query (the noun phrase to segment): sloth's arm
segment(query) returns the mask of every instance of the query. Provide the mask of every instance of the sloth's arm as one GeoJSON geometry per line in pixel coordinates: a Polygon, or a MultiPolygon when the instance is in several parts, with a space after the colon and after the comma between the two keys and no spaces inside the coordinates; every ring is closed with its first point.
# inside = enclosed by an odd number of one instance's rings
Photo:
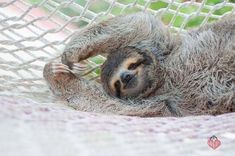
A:
{"type": "Polygon", "coordinates": [[[49,86],[51,90],[55,95],[63,100],[67,101],[69,106],[81,111],[93,112],[109,114],[113,114],[124,115],[145,117],[162,116],[172,116],[168,111],[165,111],[164,103],[160,102],[151,104],[147,103],[143,104],[138,104],[138,102],[134,102],[122,101],[118,99],[112,98],[108,96],[99,88],[90,82],[86,80],[74,75],[70,72],[67,72],[68,67],[60,63],[51,63],[46,64],[44,68],[43,75],[49,86]]]}
{"type": "Polygon", "coordinates": [[[62,63],[67,65],[71,67],[72,63],[76,63],[80,61],[101,53],[109,53],[119,48],[122,48],[127,46],[136,45],[136,43],[146,40],[151,40],[151,36],[152,38],[156,32],[163,32],[164,31],[162,23],[156,19],[152,14],[146,13],[141,12],[139,13],[123,16],[118,16],[94,25],[87,28],[75,34],[74,35],[66,46],[64,51],[62,55],[62,63]]]}

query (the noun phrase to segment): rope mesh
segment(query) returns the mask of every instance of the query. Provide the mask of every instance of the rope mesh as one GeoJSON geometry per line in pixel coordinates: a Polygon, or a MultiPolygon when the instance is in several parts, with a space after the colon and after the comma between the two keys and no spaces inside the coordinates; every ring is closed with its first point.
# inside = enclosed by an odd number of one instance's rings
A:
{"type": "MultiPolygon", "coordinates": [[[[42,78],[42,72],[44,63],[57,59],[63,51],[63,48],[68,41],[72,34],[87,25],[121,14],[143,10],[147,10],[162,17],[163,22],[175,33],[184,33],[187,28],[203,25],[208,22],[218,19],[227,14],[233,13],[235,9],[235,0],[218,0],[214,3],[210,0],[121,0],[33,0],[29,1],[23,0],[1,0],[0,3],[0,95],[25,94],[33,94],[37,96],[47,94],[47,88],[42,78]]],[[[99,56],[86,60],[94,70],[90,78],[93,79],[97,77],[99,72],[96,68],[98,64],[102,62],[105,58],[102,56],[99,56]]]]}

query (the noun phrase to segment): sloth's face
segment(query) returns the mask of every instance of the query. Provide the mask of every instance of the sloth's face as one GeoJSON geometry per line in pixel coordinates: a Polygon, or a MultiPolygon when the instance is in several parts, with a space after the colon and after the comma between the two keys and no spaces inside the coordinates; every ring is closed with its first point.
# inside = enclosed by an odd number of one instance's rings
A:
{"type": "Polygon", "coordinates": [[[158,82],[157,74],[161,76],[162,75],[157,73],[160,71],[159,65],[154,55],[147,52],[143,52],[134,48],[126,48],[112,53],[107,59],[103,66],[102,65],[101,79],[103,86],[106,91],[113,96],[120,98],[127,98],[146,97],[150,95],[156,88],[158,86],[157,82],[158,82]]]}

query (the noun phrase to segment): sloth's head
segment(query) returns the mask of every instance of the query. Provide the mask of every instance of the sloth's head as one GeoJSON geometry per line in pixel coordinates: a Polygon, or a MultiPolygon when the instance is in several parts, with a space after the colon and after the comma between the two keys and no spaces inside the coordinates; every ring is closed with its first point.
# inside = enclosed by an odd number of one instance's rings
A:
{"type": "Polygon", "coordinates": [[[101,81],[104,88],[107,93],[113,96],[120,98],[142,98],[150,96],[154,91],[161,87],[164,82],[164,72],[157,59],[155,55],[148,51],[142,51],[138,49],[131,47],[127,47],[111,53],[107,58],[106,62],[103,65],[101,71],[101,81]]]}

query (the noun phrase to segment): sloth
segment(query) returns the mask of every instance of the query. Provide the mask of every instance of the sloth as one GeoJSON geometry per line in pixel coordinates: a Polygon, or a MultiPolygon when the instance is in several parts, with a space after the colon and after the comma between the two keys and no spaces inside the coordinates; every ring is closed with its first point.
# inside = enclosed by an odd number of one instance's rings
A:
{"type": "Polygon", "coordinates": [[[45,65],[44,70],[44,77],[53,93],[65,101],[71,106],[78,110],[111,114],[116,114],[145,117],[166,116],[210,115],[217,115],[235,111],[235,15],[225,17],[219,21],[207,24],[199,28],[190,30],[186,33],[182,35],[171,34],[168,28],[156,17],[150,13],[142,12],[132,14],[118,16],[88,27],[74,34],[69,43],[67,44],[61,57],[61,62],[50,62],[45,65]],[[101,67],[101,85],[98,85],[81,77],[81,73],[87,68],[79,62],[93,56],[104,53],[108,54],[107,59],[101,67]]]}

